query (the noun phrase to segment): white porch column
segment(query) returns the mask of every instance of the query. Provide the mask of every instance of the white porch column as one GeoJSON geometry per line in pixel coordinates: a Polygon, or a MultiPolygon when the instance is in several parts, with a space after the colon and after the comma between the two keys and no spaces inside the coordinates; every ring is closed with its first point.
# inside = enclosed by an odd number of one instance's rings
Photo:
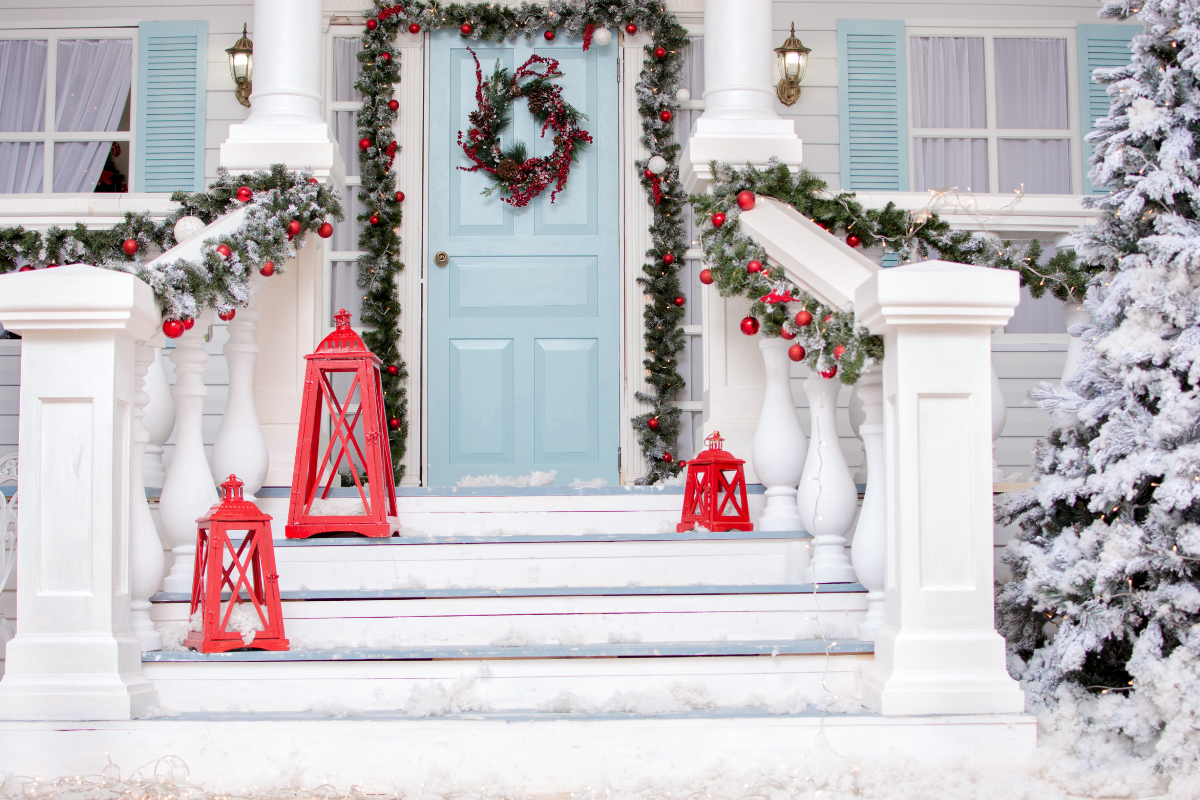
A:
{"type": "Polygon", "coordinates": [[[19,613],[16,637],[7,645],[5,677],[0,682],[0,718],[32,720],[128,720],[157,703],[156,692],[141,671],[141,647],[130,631],[130,514],[131,434],[134,405],[135,347],[155,334],[161,318],[150,288],[132,275],[81,265],[0,276],[0,321],[22,334],[19,437],[21,476],[19,513],[20,547],[17,590],[19,613]]]}
{"type": "Polygon", "coordinates": [[[766,509],[754,525],[758,531],[800,531],[804,528],[796,502],[796,490],[805,466],[805,438],[795,406],[790,384],[790,360],[787,354],[790,343],[780,337],[760,339],[759,345],[763,358],[767,384],[752,451],[752,461],[757,478],[766,486],[766,509]]]}
{"type": "Polygon", "coordinates": [[[165,350],[161,347],[156,347],[153,361],[150,365],[144,381],[144,390],[149,398],[145,411],[144,425],[148,434],[148,440],[144,462],[144,482],[147,487],[161,488],[165,481],[165,470],[162,459],[165,444],[173,432],[175,423],[175,410],[163,362],[165,350]]]}
{"type": "Polygon", "coordinates": [[[705,68],[704,112],[697,120],[681,157],[681,179],[688,192],[702,191],[711,174],[708,165],[712,159],[738,164],[764,163],[772,156],[777,156],[785,163],[799,166],[802,156],[802,145],[795,132],[793,121],[781,118],[776,111],[776,98],[773,77],[774,49],[771,0],[704,0],[705,68]]]}
{"type": "Polygon", "coordinates": [[[994,629],[993,599],[990,340],[992,327],[1006,324],[1019,300],[1018,275],[1008,271],[934,261],[879,271],[855,293],[858,321],[885,339],[883,400],[886,450],[887,521],[888,551],[885,622],[876,635],[875,661],[861,676],[859,687],[862,703],[886,715],[1022,712],[1024,695],[1007,673],[1004,641],[994,629]]]}

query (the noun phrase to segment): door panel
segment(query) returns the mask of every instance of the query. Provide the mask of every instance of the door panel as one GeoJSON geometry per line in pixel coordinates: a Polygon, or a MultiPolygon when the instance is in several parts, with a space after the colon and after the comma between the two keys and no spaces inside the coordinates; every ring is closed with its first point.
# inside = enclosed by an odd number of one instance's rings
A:
{"type": "MultiPolygon", "coordinates": [[[[428,285],[429,486],[450,486],[469,474],[521,475],[557,469],[557,485],[598,478],[617,484],[617,446],[619,322],[616,45],[582,51],[580,42],[563,36],[551,44],[542,40],[497,44],[464,42],[455,30],[431,33],[429,234],[428,285]],[[566,187],[551,204],[549,188],[524,208],[511,208],[496,195],[480,195],[491,183],[484,175],[457,169],[470,164],[457,144],[459,131],[469,130],[468,114],[475,109],[475,66],[467,45],[476,50],[485,77],[500,63],[512,70],[535,53],[559,59],[565,98],[589,117],[582,126],[595,139],[573,165],[566,187]],[[434,265],[433,253],[446,252],[446,266],[434,265]]],[[[534,156],[552,152],[552,136],[544,139],[522,100],[517,100],[504,142],[521,139],[534,156]]]]}

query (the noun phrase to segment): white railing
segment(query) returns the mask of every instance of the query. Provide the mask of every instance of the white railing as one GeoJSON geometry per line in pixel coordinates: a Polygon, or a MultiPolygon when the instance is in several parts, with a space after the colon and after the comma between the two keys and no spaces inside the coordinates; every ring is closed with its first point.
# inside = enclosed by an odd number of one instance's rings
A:
{"type": "MultiPolygon", "coordinates": [[[[17,496],[15,492],[9,498],[0,492],[0,595],[3,594],[16,562],[17,548],[17,496]]],[[[15,487],[18,475],[18,462],[16,454],[0,457],[0,488],[7,486],[15,487]]],[[[13,636],[13,629],[0,609],[0,658],[3,658],[4,646],[13,636]]]]}

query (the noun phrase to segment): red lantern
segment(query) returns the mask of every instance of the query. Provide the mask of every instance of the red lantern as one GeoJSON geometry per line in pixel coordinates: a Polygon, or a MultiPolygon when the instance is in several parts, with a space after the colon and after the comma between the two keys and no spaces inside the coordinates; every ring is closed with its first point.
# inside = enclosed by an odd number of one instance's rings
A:
{"type": "Polygon", "coordinates": [[[379,358],[366,348],[362,340],[350,327],[351,314],[343,309],[335,315],[336,329],[319,344],[315,352],[306,356],[305,389],[286,534],[287,538],[306,538],[320,533],[350,532],[373,537],[388,537],[397,525],[391,520],[397,513],[394,478],[385,417],[379,358]],[[355,513],[336,513],[339,509],[323,508],[342,466],[348,467],[362,508],[355,513]],[[340,397],[334,386],[334,375],[348,376],[348,388],[340,397]],[[322,421],[327,420],[331,438],[322,450],[321,446],[322,421]],[[365,486],[358,476],[365,472],[368,478],[365,486]],[[362,442],[356,432],[361,421],[362,442]]]}
{"type": "Polygon", "coordinates": [[[743,466],[744,460],[738,459],[723,449],[723,440],[717,431],[704,440],[708,448],[689,460],[682,517],[676,532],[690,531],[700,526],[710,531],[753,530],[753,525],[749,518],[746,488],[743,466]]]}
{"type": "Polygon", "coordinates": [[[206,653],[223,652],[236,649],[289,650],[289,642],[285,637],[270,523],[271,517],[243,498],[242,482],[232,475],[222,485],[223,499],[198,520],[197,542],[189,618],[201,612],[202,630],[189,632],[182,645],[206,653]],[[227,604],[222,604],[223,590],[231,592],[227,604]]]}

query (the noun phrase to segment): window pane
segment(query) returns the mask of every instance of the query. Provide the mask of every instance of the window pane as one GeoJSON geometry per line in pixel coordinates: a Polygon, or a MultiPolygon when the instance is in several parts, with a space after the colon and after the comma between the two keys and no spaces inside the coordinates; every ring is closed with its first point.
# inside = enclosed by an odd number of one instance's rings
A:
{"type": "Polygon", "coordinates": [[[45,117],[47,40],[0,40],[0,132],[40,132],[44,130],[45,117]]]}
{"type": "Polygon", "coordinates": [[[334,232],[331,238],[331,246],[333,250],[359,250],[359,237],[364,223],[357,220],[358,215],[365,213],[366,204],[358,198],[361,186],[352,185],[346,187],[342,194],[342,203],[346,218],[343,222],[333,222],[334,232]]]}
{"type": "Polygon", "coordinates": [[[24,142],[1,142],[0,147],[0,194],[15,193],[40,193],[42,189],[44,166],[44,147],[42,143],[24,142]]]}
{"type": "Polygon", "coordinates": [[[1025,194],[1071,194],[1070,167],[1070,145],[1067,139],[999,139],[998,144],[999,192],[1006,193],[1017,191],[1023,187],[1025,194]]]}
{"type": "Polygon", "coordinates": [[[360,315],[362,300],[367,291],[357,286],[358,265],[355,261],[344,262],[332,262],[331,301],[329,324],[334,325],[333,315],[341,309],[345,309],[352,314],[351,325],[356,326],[361,325],[360,315]]]}
{"type": "Polygon", "coordinates": [[[338,37],[333,39],[332,101],[362,101],[362,93],[353,87],[358,78],[360,65],[357,56],[362,47],[360,38],[338,37]]]}
{"type": "Polygon", "coordinates": [[[1066,39],[998,38],[994,40],[995,52],[997,127],[1014,129],[1067,129],[1069,125],[1067,80],[1066,39]]]}
{"type": "Polygon", "coordinates": [[[54,167],[53,192],[76,193],[88,193],[96,191],[105,171],[105,164],[110,160],[112,142],[59,142],[54,145],[54,167]]]}
{"type": "Polygon", "coordinates": [[[984,40],[980,38],[942,37],[911,37],[912,86],[914,119],[915,127],[950,128],[986,128],[986,106],[984,60],[984,40]]]}
{"type": "Polygon", "coordinates": [[[333,121],[332,132],[345,165],[345,175],[350,176],[356,176],[360,175],[360,170],[356,115],[355,111],[335,111],[332,116],[333,121]]]}
{"type": "Polygon", "coordinates": [[[987,139],[915,138],[914,143],[914,166],[913,173],[916,192],[946,188],[977,192],[989,192],[987,139]]]}
{"type": "Polygon", "coordinates": [[[55,110],[56,130],[66,132],[111,131],[117,130],[129,97],[131,80],[132,40],[128,39],[60,40],[57,49],[56,106],[55,110]]]}

